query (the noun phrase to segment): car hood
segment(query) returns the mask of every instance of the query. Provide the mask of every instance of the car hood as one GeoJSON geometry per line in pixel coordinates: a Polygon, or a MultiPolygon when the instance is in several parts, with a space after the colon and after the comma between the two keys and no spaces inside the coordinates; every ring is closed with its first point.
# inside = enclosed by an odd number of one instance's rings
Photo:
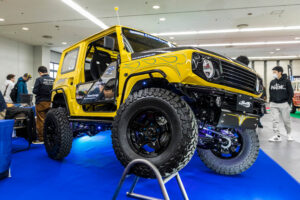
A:
{"type": "Polygon", "coordinates": [[[155,56],[161,54],[178,51],[183,50],[196,50],[211,54],[217,56],[231,61],[236,62],[250,69],[252,69],[238,61],[225,56],[219,54],[205,49],[194,47],[184,46],[186,47],[179,47],[163,48],[150,50],[134,53],[133,52],[131,56],[133,61],[134,60],[135,60],[152,56],[155,56]]]}
{"type": "Polygon", "coordinates": [[[140,59],[141,58],[148,57],[165,53],[173,52],[183,50],[197,50],[212,54],[217,56],[231,60],[233,60],[232,59],[216,53],[208,50],[194,47],[171,47],[169,48],[163,48],[150,50],[134,53],[132,53],[132,60],[140,59]]]}

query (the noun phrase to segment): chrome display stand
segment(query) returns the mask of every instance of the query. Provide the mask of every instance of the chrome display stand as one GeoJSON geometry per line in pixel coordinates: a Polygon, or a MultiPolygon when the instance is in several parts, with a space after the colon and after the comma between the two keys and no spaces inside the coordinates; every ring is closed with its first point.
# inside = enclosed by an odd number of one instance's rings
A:
{"type": "MultiPolygon", "coordinates": [[[[126,167],[123,173],[117,188],[112,199],[116,200],[122,186],[130,169],[135,165],[138,164],[144,164],[151,168],[155,175],[161,189],[163,195],[163,199],[165,200],[169,200],[170,199],[168,193],[166,189],[165,184],[173,178],[176,177],[177,182],[182,194],[184,199],[187,200],[189,199],[186,192],[185,188],[182,182],[178,172],[164,179],[162,177],[159,171],[156,166],[155,166],[150,162],[146,160],[142,159],[136,159],[132,161],[126,166],[126,167]]],[[[134,193],[134,190],[138,181],[140,178],[139,176],[135,176],[134,180],[129,191],[129,192],[126,193],[128,197],[137,199],[148,200],[160,200],[160,199],[140,194],[134,193]]]]}

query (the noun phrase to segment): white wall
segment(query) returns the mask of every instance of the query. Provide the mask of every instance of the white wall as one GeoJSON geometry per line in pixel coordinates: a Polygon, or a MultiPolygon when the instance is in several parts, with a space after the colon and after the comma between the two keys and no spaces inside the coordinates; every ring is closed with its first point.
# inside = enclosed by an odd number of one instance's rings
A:
{"type": "Polygon", "coordinates": [[[61,62],[60,61],[61,55],[61,53],[54,51],[51,50],[50,53],[50,62],[57,63],[61,62]]]}
{"type": "Polygon", "coordinates": [[[264,80],[264,61],[255,61],[255,70],[264,80]]]}
{"type": "Polygon", "coordinates": [[[300,60],[294,60],[292,64],[293,75],[296,76],[300,76],[300,60]]]}
{"type": "MultiPolygon", "coordinates": [[[[1,90],[7,75],[11,73],[16,75],[16,79],[17,78],[21,76],[25,73],[28,73],[33,74],[33,65],[34,51],[32,46],[5,38],[0,37],[0,80],[1,90]]],[[[28,82],[28,89],[31,93],[34,82],[34,80],[32,80],[28,82]]]]}
{"type": "Polygon", "coordinates": [[[34,46],[34,50],[33,69],[34,73],[33,76],[34,80],[38,77],[39,77],[38,71],[38,67],[41,66],[46,66],[49,72],[50,55],[50,49],[49,47],[39,46],[34,46]]]}

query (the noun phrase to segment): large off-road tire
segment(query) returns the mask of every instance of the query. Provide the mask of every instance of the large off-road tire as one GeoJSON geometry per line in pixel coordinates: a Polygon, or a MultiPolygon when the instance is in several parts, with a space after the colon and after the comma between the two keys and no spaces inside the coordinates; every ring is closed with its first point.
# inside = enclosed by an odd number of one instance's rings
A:
{"type": "Polygon", "coordinates": [[[239,130],[241,138],[242,144],[241,148],[238,154],[234,158],[229,158],[218,156],[210,149],[205,149],[197,148],[197,151],[200,158],[207,167],[219,174],[228,175],[234,175],[239,174],[247,170],[253,165],[257,158],[259,151],[259,141],[258,136],[255,130],[251,130],[247,129],[248,130],[239,130]]]}
{"type": "Polygon", "coordinates": [[[60,160],[67,156],[70,152],[72,146],[73,136],[72,130],[69,123],[66,109],[62,108],[52,108],[47,114],[44,125],[44,141],[45,147],[49,157],[56,160],[60,160]]]}
{"type": "MultiPolygon", "coordinates": [[[[188,104],[177,95],[167,90],[158,88],[148,88],[136,92],[129,96],[125,102],[120,107],[114,120],[112,131],[112,142],[115,153],[120,162],[125,166],[131,161],[135,159],[146,159],[155,165],[159,170],[163,177],[168,176],[180,170],[189,162],[193,155],[197,144],[198,131],[195,116],[188,104]],[[156,127],[154,130],[152,126],[156,127]]],[[[155,174],[146,166],[141,164],[133,167],[131,172],[139,176],[147,178],[153,178],[155,174]]]]}
{"type": "Polygon", "coordinates": [[[297,109],[292,102],[291,108],[291,112],[292,114],[296,113],[297,109]]]}

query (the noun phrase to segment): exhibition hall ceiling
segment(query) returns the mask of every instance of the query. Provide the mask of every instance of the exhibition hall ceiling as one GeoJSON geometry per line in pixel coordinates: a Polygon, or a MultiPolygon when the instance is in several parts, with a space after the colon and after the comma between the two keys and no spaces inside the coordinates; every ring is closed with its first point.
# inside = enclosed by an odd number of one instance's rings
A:
{"type": "MultiPolygon", "coordinates": [[[[178,45],[199,45],[204,48],[234,57],[243,54],[250,56],[279,56],[300,55],[300,23],[299,19],[300,1],[295,0],[200,0],[80,0],[72,0],[109,27],[118,24],[114,7],[118,5],[121,24],[151,33],[164,34],[160,37],[170,40],[178,45]],[[252,28],[268,28],[273,26],[272,30],[251,31],[252,28]],[[273,30],[275,26],[284,29],[286,30],[273,30]],[[263,45],[262,42],[276,43],[263,45]],[[196,31],[201,31],[196,34],[190,34],[196,31]],[[153,6],[160,6],[155,10],[153,6]],[[214,32],[221,29],[219,33],[214,32]],[[206,33],[202,31],[211,31],[206,33]]],[[[0,35],[9,38],[33,45],[45,45],[57,50],[61,50],[74,43],[103,29],[101,28],[68,6],[61,0],[0,0],[0,35]]]]}

